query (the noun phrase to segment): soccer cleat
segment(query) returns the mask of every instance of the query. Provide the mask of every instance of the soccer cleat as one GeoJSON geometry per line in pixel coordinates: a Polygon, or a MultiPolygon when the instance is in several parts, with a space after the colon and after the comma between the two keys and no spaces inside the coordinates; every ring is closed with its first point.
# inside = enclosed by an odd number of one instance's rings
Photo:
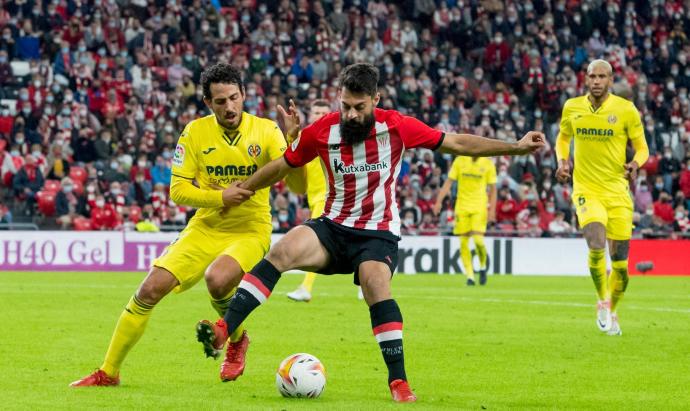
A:
{"type": "Polygon", "coordinates": [[[236,380],[243,373],[245,366],[245,358],[249,343],[250,342],[246,331],[244,331],[240,340],[236,342],[229,342],[228,345],[225,358],[221,366],[220,377],[223,382],[236,380]]]}
{"type": "Polygon", "coordinates": [[[287,293],[287,297],[292,300],[294,301],[298,301],[309,302],[311,299],[311,293],[304,288],[303,286],[299,286],[297,289],[291,292],[287,293]]]}
{"type": "Polygon", "coordinates": [[[622,335],[622,331],[618,322],[618,318],[616,314],[612,314],[610,324],[611,324],[610,328],[607,332],[608,335],[613,336],[617,336],[622,335]]]}
{"type": "Polygon", "coordinates": [[[119,376],[111,377],[106,374],[103,370],[99,369],[91,374],[79,380],[75,381],[70,384],[70,387],[81,387],[104,386],[118,386],[120,382],[119,376]]]}
{"type": "Polygon", "coordinates": [[[466,285],[469,286],[475,286],[475,281],[473,279],[469,279],[469,277],[466,282],[466,285]]]}
{"type": "Polygon", "coordinates": [[[400,379],[396,379],[389,384],[390,390],[394,401],[399,402],[414,402],[418,399],[411,390],[407,381],[400,379]]]}
{"type": "Polygon", "coordinates": [[[601,300],[597,302],[597,318],[596,322],[598,327],[600,331],[605,332],[609,331],[611,327],[611,319],[610,302],[607,300],[601,300]]]}
{"type": "Polygon", "coordinates": [[[196,327],[197,340],[202,343],[206,357],[218,358],[222,352],[223,347],[228,337],[226,322],[221,318],[214,324],[207,320],[200,320],[196,327]]]}
{"type": "Polygon", "coordinates": [[[484,269],[479,271],[479,284],[481,285],[485,285],[487,282],[487,269],[484,269]]]}

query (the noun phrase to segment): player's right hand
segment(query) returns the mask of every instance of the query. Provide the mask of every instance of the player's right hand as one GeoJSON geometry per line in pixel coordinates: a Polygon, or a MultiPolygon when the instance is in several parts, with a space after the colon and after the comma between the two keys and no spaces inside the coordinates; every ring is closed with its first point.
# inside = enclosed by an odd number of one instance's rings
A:
{"type": "Polygon", "coordinates": [[[561,183],[566,183],[570,180],[571,174],[570,165],[568,161],[562,160],[559,163],[559,164],[558,168],[556,172],[556,176],[557,180],[561,183]]]}
{"type": "Polygon", "coordinates": [[[440,212],[442,205],[441,203],[435,203],[433,207],[432,206],[432,211],[434,215],[434,216],[438,216],[440,212]]]}
{"type": "Polygon", "coordinates": [[[281,105],[277,105],[278,112],[284,124],[286,131],[287,138],[290,143],[297,138],[300,128],[300,119],[298,111],[294,101],[290,98],[288,108],[286,111],[281,105]]]}

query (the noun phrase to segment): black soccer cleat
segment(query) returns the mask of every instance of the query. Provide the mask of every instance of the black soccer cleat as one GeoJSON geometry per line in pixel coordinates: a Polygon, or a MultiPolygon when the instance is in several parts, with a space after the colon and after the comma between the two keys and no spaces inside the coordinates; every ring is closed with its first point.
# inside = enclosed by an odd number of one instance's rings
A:
{"type": "Polygon", "coordinates": [[[475,286],[475,281],[472,279],[467,279],[466,285],[469,286],[475,286]]]}
{"type": "Polygon", "coordinates": [[[487,283],[487,270],[485,269],[480,271],[479,272],[479,284],[483,286],[484,285],[487,283]]]}

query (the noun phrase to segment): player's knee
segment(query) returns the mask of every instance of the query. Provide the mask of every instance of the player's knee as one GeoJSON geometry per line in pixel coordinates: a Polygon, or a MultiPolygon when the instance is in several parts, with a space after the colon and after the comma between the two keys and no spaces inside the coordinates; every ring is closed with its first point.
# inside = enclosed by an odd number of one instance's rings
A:
{"type": "Polygon", "coordinates": [[[293,268],[294,257],[292,255],[288,246],[280,242],[273,246],[265,257],[279,272],[284,272],[293,268]]]}
{"type": "Polygon", "coordinates": [[[144,281],[144,283],[142,283],[137,291],[136,295],[139,300],[147,304],[154,305],[158,303],[158,302],[169,292],[156,284],[156,283],[144,281]]]}

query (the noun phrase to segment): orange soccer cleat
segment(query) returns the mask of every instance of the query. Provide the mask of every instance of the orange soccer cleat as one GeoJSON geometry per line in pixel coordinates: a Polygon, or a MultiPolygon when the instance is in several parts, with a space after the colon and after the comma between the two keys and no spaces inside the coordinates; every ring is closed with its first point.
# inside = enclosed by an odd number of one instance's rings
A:
{"type": "Polygon", "coordinates": [[[221,366],[220,377],[223,382],[236,380],[243,373],[245,366],[245,358],[249,343],[250,342],[246,331],[244,331],[240,340],[236,342],[229,342],[228,345],[225,358],[221,366]]]}
{"type": "Polygon", "coordinates": [[[111,377],[106,374],[103,370],[99,369],[91,374],[79,380],[75,381],[70,384],[70,387],[80,387],[103,386],[118,386],[120,382],[119,376],[111,377]]]}
{"type": "Polygon", "coordinates": [[[396,379],[389,384],[391,393],[394,401],[399,402],[414,402],[418,399],[411,390],[407,381],[400,379],[396,379]]]}

